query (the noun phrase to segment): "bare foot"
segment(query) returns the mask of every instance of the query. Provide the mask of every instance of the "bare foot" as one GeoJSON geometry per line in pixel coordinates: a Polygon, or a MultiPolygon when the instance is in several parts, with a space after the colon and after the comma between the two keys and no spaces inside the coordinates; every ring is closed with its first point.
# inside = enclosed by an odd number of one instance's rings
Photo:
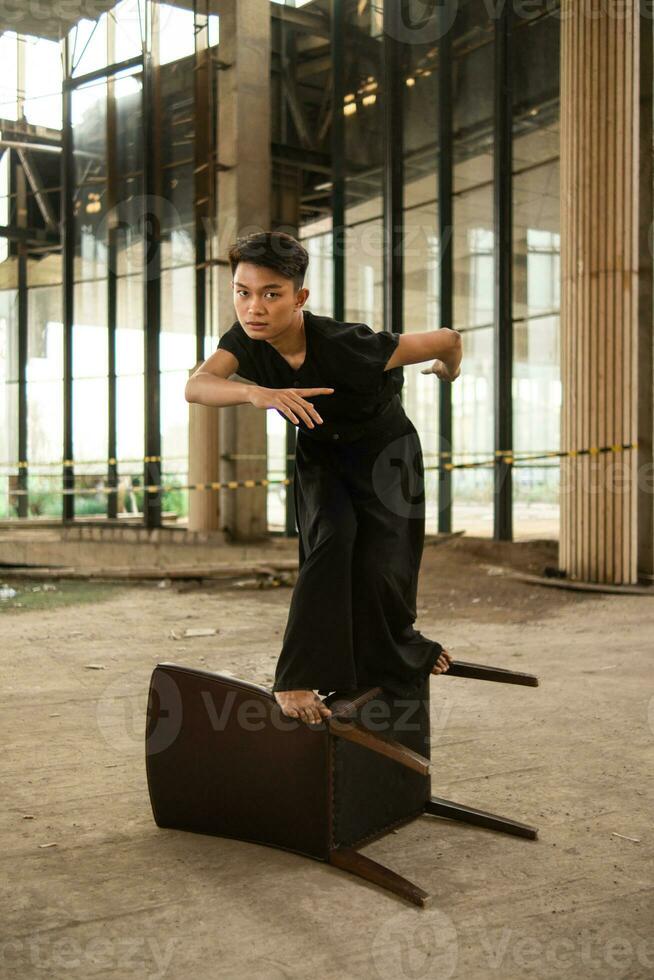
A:
{"type": "Polygon", "coordinates": [[[319,723],[323,718],[327,719],[331,716],[332,712],[313,691],[302,690],[294,691],[274,691],[274,696],[285,716],[297,718],[307,723],[319,723]]]}
{"type": "Polygon", "coordinates": [[[439,674],[446,671],[452,662],[452,658],[447,650],[443,649],[436,663],[432,669],[431,673],[435,674],[439,674]]]}

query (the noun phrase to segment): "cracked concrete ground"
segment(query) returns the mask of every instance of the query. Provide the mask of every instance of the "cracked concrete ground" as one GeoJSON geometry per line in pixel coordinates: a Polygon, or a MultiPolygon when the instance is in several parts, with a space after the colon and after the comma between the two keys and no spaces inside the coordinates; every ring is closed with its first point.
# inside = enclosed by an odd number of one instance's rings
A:
{"type": "Polygon", "coordinates": [[[15,978],[163,978],[205,980],[273,980],[296,977],[467,980],[482,978],[645,978],[654,976],[652,778],[654,710],[652,683],[654,607],[653,597],[577,593],[510,580],[510,568],[541,574],[546,564],[556,564],[556,542],[503,543],[463,538],[425,545],[416,626],[460,658],[538,673],[541,687],[532,689],[445,676],[431,679],[433,793],[539,826],[539,840],[530,841],[425,815],[362,850],[432,893],[432,903],[422,910],[335,868],[273,848],[156,828],[152,818],[144,774],[143,731],[148,679],[154,663],[165,660],[224,671],[264,684],[271,683],[290,598],[290,588],[238,589],[223,583],[178,589],[148,585],[92,586],[60,606],[51,592],[38,608],[7,606],[2,613],[2,855],[0,975],[15,978]],[[169,631],[190,626],[218,628],[217,636],[174,641],[169,631]]]}

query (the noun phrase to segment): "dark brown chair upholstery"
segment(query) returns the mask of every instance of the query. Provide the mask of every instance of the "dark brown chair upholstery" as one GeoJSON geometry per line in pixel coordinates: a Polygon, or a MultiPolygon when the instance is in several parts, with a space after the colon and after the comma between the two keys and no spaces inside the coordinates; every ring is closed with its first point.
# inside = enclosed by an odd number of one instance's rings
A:
{"type": "MultiPolygon", "coordinates": [[[[332,694],[324,700],[334,712],[328,721],[312,726],[284,716],[269,689],[230,676],[163,662],[155,667],[150,684],[146,741],[146,772],[154,817],[158,826],[234,838],[274,846],[322,860],[371,880],[421,906],[429,897],[423,890],[355,849],[424,813],[451,818],[534,839],[537,828],[431,796],[429,677],[416,699],[399,699],[379,687],[332,694]]],[[[461,676],[536,686],[536,676],[456,661],[442,677],[461,676]]]]}

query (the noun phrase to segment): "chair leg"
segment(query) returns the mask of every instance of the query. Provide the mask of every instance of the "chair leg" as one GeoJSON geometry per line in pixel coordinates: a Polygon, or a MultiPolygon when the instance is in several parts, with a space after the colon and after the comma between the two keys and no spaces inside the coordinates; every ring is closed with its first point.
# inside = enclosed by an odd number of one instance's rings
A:
{"type": "Polygon", "coordinates": [[[333,717],[328,719],[328,725],[330,732],[344,739],[361,745],[372,751],[385,756],[423,775],[428,775],[431,770],[431,761],[426,757],[414,751],[398,741],[387,736],[381,737],[374,734],[367,729],[355,722],[345,721],[333,717]]]}
{"type": "Polygon", "coordinates": [[[484,811],[432,796],[425,804],[425,813],[448,818],[531,839],[537,839],[538,828],[484,811]]]}
{"type": "Polygon", "coordinates": [[[416,905],[423,907],[429,900],[429,894],[405,878],[350,847],[341,846],[330,851],[328,860],[330,864],[363,878],[404,898],[416,905]]]}
{"type": "Polygon", "coordinates": [[[491,681],[516,684],[535,687],[539,685],[538,677],[534,674],[515,671],[509,669],[496,667],[458,660],[454,660],[450,665],[447,671],[437,676],[441,677],[456,676],[491,681]]]}

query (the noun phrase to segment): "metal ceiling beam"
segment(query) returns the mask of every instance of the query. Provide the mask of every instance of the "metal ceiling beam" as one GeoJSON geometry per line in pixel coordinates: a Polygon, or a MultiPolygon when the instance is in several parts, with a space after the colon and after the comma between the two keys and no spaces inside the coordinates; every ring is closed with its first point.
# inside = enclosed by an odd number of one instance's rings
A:
{"type": "Polygon", "coordinates": [[[322,52],[327,49],[329,53],[321,53],[308,58],[299,60],[297,65],[295,74],[298,81],[300,81],[331,70],[332,60],[330,46],[327,45],[318,49],[322,52]]]}
{"type": "Polygon", "coordinates": [[[301,141],[307,149],[313,149],[315,146],[315,142],[311,132],[311,127],[306,112],[305,106],[299,97],[295,83],[286,65],[282,72],[282,81],[284,90],[293,121],[301,141]]]}
{"type": "Polygon", "coordinates": [[[271,8],[271,16],[274,22],[276,20],[293,28],[319,37],[330,38],[330,20],[316,13],[272,3],[271,8]]]}
{"type": "Polygon", "coordinates": [[[0,225],[0,238],[4,238],[13,241],[29,244],[60,246],[60,235],[40,229],[18,227],[12,224],[10,225],[0,225]]]}
{"type": "Polygon", "coordinates": [[[35,199],[41,212],[47,228],[52,231],[57,227],[55,215],[46,190],[35,162],[31,161],[27,151],[23,149],[18,149],[17,154],[26,176],[33,191],[35,199]]]}
{"type": "Polygon", "coordinates": [[[296,148],[272,142],[271,148],[273,162],[291,163],[304,169],[330,175],[332,172],[330,156],[315,150],[296,148]]]}
{"type": "Polygon", "coordinates": [[[46,144],[35,144],[27,142],[2,138],[0,135],[0,147],[8,149],[13,149],[19,152],[28,150],[32,151],[61,154],[61,146],[46,144]]]}

